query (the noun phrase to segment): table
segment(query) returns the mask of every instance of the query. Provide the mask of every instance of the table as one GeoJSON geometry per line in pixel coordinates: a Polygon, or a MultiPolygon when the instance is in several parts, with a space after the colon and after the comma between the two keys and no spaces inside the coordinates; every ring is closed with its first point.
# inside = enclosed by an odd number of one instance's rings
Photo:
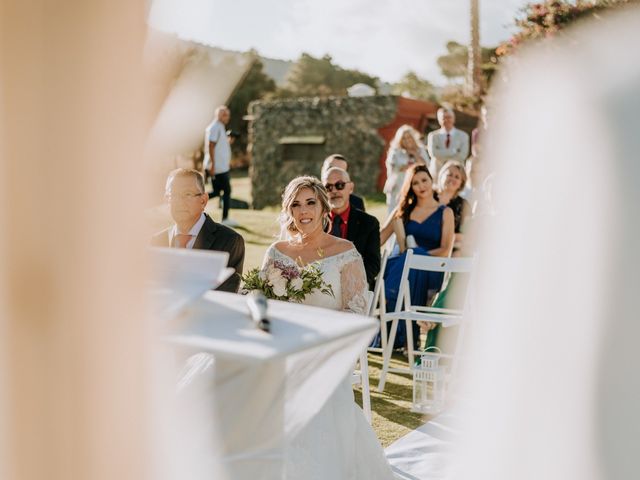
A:
{"type": "Polygon", "coordinates": [[[179,376],[177,410],[187,428],[181,430],[186,451],[190,452],[190,462],[206,462],[217,472],[217,478],[242,479],[249,478],[280,479],[283,474],[284,445],[287,438],[292,438],[319,411],[341,381],[350,374],[359,355],[369,342],[377,329],[377,323],[369,317],[283,302],[269,301],[269,315],[272,333],[268,334],[254,328],[249,318],[246,298],[240,295],[211,291],[189,306],[174,322],[168,341],[186,360],[179,376]]]}

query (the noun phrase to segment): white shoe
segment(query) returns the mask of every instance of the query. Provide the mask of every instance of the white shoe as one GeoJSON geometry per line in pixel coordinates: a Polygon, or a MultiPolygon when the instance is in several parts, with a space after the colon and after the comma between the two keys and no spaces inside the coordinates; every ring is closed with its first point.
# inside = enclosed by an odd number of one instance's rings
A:
{"type": "Polygon", "coordinates": [[[229,227],[235,227],[239,226],[239,223],[232,219],[228,218],[223,220],[222,219],[221,224],[222,224],[229,227]]]}

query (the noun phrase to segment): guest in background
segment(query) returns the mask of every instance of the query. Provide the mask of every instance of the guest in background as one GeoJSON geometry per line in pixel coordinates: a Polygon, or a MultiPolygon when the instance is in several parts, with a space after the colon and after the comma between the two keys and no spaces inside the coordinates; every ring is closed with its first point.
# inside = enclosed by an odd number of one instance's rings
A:
{"type": "Polygon", "coordinates": [[[215,120],[205,129],[204,156],[203,166],[205,175],[211,177],[213,190],[209,197],[210,199],[220,195],[223,210],[222,215],[222,224],[233,227],[238,225],[236,222],[228,218],[231,200],[230,165],[232,155],[228,136],[225,128],[230,119],[230,112],[227,106],[221,105],[215,111],[215,120]]]}
{"type": "MultiPolygon", "coordinates": [[[[407,237],[411,235],[416,245],[412,249],[414,254],[446,257],[451,254],[454,240],[454,218],[452,210],[436,200],[431,176],[426,165],[416,163],[407,169],[400,193],[398,207],[389,217],[381,229],[381,243],[385,243],[392,233],[396,234],[397,246],[388,260],[384,277],[387,311],[395,311],[401,276],[405,260],[407,246],[407,237]]],[[[443,273],[419,271],[411,271],[409,275],[410,292],[413,304],[426,305],[428,301],[441,287],[443,279],[443,273]]],[[[404,322],[399,322],[394,348],[401,348],[406,345],[407,339],[404,322]]],[[[414,348],[417,348],[419,337],[419,326],[412,321],[414,348]]],[[[378,343],[375,338],[374,345],[378,343]]]]}
{"type": "Polygon", "coordinates": [[[403,125],[397,130],[395,135],[390,144],[385,163],[386,167],[387,177],[383,190],[386,195],[388,211],[390,213],[394,210],[398,202],[398,195],[404,179],[405,172],[412,164],[421,164],[428,165],[429,157],[426,149],[422,143],[418,132],[411,125],[403,125]]]}
{"type": "Polygon", "coordinates": [[[223,251],[229,253],[228,266],[235,269],[235,273],[220,286],[218,290],[236,293],[239,288],[245,254],[244,239],[232,229],[215,222],[204,211],[208,201],[208,197],[204,187],[204,179],[201,173],[195,170],[181,168],[173,171],[169,174],[166,184],[165,195],[169,204],[171,216],[175,224],[153,236],[150,243],[154,246],[223,251]]]}
{"type": "Polygon", "coordinates": [[[440,108],[437,112],[437,117],[441,128],[428,134],[427,139],[427,146],[431,160],[429,169],[432,175],[437,178],[439,171],[448,160],[457,160],[463,164],[466,160],[469,154],[469,135],[463,131],[455,128],[455,114],[452,109],[444,108],[440,108]]]}
{"type": "MultiPolygon", "coordinates": [[[[348,163],[346,159],[343,155],[339,154],[332,154],[325,159],[322,166],[321,171],[321,178],[323,178],[326,172],[329,168],[336,167],[348,172],[348,163]]],[[[364,212],[365,208],[364,200],[360,196],[356,195],[352,192],[349,197],[349,202],[351,206],[364,212]]]]}
{"type": "Polygon", "coordinates": [[[465,169],[461,163],[455,160],[449,160],[442,168],[438,177],[437,191],[439,203],[447,206],[452,210],[454,217],[454,229],[455,233],[454,248],[454,257],[460,247],[463,240],[463,235],[461,228],[465,220],[471,213],[471,208],[468,201],[460,196],[460,192],[464,189],[467,181],[467,177],[465,169]]]}
{"type": "MultiPolygon", "coordinates": [[[[460,192],[464,189],[467,182],[467,177],[465,169],[461,163],[455,160],[450,160],[442,167],[438,179],[437,193],[441,205],[446,205],[452,210],[454,217],[454,224],[455,238],[452,256],[471,255],[469,251],[463,252],[463,235],[461,228],[471,214],[471,207],[466,199],[460,196],[460,192]]],[[[452,274],[431,304],[435,307],[442,308],[461,309],[462,305],[451,303],[462,295],[455,295],[456,289],[467,289],[468,274],[452,274]]],[[[424,348],[436,347],[441,326],[439,323],[425,322],[418,322],[419,327],[427,333],[424,348]]],[[[466,250],[470,246],[464,244],[466,250]]]]}
{"type": "Polygon", "coordinates": [[[380,241],[379,222],[375,217],[353,207],[349,202],[349,198],[354,188],[354,184],[345,170],[335,167],[331,167],[323,174],[322,181],[327,191],[331,208],[330,216],[331,222],[331,234],[351,241],[363,259],[369,290],[373,290],[376,277],[380,269],[381,256],[380,251],[380,241]]]}

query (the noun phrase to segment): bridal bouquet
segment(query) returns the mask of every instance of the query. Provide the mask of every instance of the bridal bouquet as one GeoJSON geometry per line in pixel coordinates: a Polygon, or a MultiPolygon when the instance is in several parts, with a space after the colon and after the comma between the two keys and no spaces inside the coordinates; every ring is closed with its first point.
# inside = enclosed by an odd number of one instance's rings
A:
{"type": "Polygon", "coordinates": [[[322,273],[318,265],[314,263],[301,267],[295,265],[285,264],[276,260],[270,263],[265,270],[255,268],[246,273],[242,278],[245,290],[257,290],[262,292],[267,298],[295,302],[299,303],[303,302],[307,295],[317,290],[324,294],[333,296],[333,291],[330,285],[326,284],[322,277],[322,273]]]}

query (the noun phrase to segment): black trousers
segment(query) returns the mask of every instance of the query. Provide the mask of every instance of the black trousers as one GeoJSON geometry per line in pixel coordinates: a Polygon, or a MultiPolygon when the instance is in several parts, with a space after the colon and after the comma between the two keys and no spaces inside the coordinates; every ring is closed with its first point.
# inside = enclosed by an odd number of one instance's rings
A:
{"type": "Polygon", "coordinates": [[[213,198],[219,196],[221,197],[223,213],[222,214],[222,220],[228,219],[228,215],[230,206],[231,194],[230,174],[228,170],[227,172],[216,174],[212,178],[213,193],[209,194],[209,198],[213,198]]]}

